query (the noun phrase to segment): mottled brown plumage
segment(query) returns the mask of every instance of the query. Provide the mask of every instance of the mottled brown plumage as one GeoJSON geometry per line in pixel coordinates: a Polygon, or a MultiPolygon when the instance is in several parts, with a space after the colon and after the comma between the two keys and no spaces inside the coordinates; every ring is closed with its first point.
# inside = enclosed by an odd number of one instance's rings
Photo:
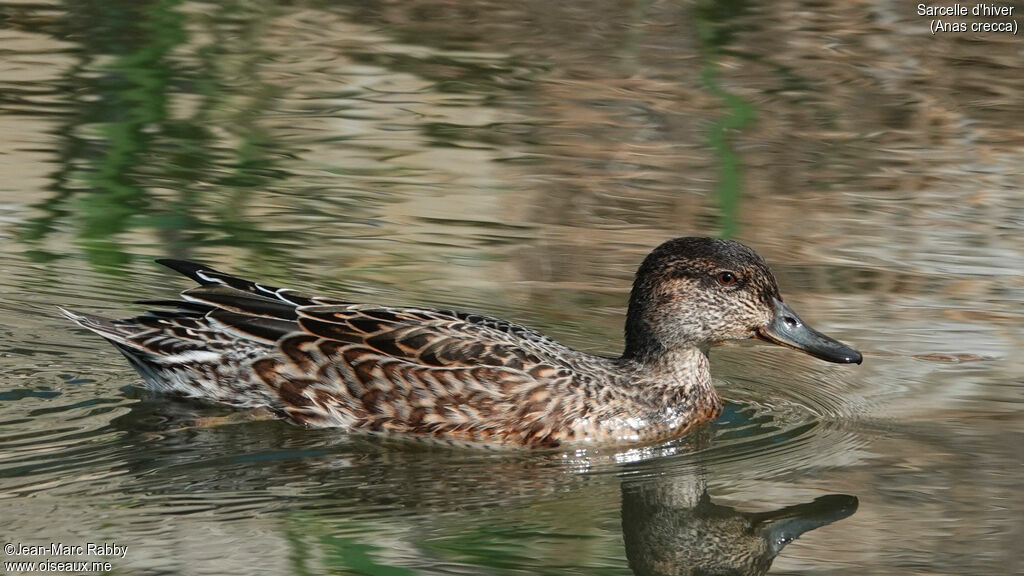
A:
{"type": "Polygon", "coordinates": [[[763,260],[750,249],[733,241],[684,237],[662,244],[645,259],[637,274],[629,304],[624,355],[607,359],[576,351],[530,329],[492,317],[456,311],[360,305],[252,283],[188,261],[159,261],[202,284],[182,293],[183,300],[149,302],[173,308],[118,322],[66,310],[68,317],[111,341],[124,353],[152,389],[244,407],[266,406],[304,425],[402,434],[460,444],[541,448],[568,444],[649,442],[674,437],[718,415],[722,405],[711,383],[706,349],[714,342],[758,336],[837,362],[860,362],[857,352],[808,328],[781,302],[774,277],[763,260]]]}

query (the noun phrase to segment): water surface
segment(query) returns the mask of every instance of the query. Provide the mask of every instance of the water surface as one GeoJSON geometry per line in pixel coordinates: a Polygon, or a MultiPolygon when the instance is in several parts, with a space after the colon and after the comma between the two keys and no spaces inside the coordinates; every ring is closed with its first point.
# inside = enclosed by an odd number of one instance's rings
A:
{"type": "Polygon", "coordinates": [[[721,2],[333,2],[165,2],[0,2],[0,375],[0,493],[4,541],[24,544],[110,542],[129,546],[123,558],[108,558],[117,574],[631,574],[769,570],[763,561],[737,560],[779,551],[750,533],[784,538],[794,526],[809,530],[773,559],[771,574],[1024,574],[1021,463],[1024,459],[1023,275],[1024,78],[1019,38],[1001,34],[931,36],[911,4],[721,2]],[[863,366],[838,366],[757,342],[714,348],[712,368],[728,409],[715,425],[692,437],[645,449],[521,455],[426,448],[236,417],[230,411],[149,396],[116,350],[59,317],[55,305],[118,317],[141,311],[132,300],[172,296],[188,283],[151,262],[158,257],[193,258],[267,282],[382,303],[431,305],[479,311],[521,322],[587,351],[616,354],[632,272],[649,249],[667,238],[692,234],[735,237],[757,249],[773,265],[786,300],[813,326],[864,351],[863,366]]]}

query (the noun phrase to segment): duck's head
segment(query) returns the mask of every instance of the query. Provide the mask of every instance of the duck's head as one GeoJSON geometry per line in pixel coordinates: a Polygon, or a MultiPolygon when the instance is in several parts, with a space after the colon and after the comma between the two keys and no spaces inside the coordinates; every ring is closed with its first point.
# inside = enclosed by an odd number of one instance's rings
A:
{"type": "Polygon", "coordinates": [[[782,300],[775,278],[764,259],[751,249],[735,241],[700,237],[686,237],[667,241],[651,252],[640,265],[632,290],[626,324],[626,345],[623,357],[642,361],[682,347],[707,349],[710,345],[723,341],[755,337],[799,350],[823,360],[839,363],[861,363],[862,357],[856,350],[811,328],[782,300]]]}

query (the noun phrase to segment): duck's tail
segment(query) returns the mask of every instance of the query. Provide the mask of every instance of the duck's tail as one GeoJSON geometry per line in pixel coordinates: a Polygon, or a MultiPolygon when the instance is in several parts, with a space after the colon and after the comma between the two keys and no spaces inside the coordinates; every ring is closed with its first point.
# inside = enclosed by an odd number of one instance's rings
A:
{"type": "Polygon", "coordinates": [[[143,379],[146,388],[157,392],[223,403],[238,407],[271,406],[275,401],[269,391],[252,376],[249,364],[252,359],[266,352],[266,345],[249,342],[241,346],[225,346],[223,342],[194,340],[180,330],[201,330],[199,322],[195,322],[196,328],[184,328],[181,318],[161,318],[157,315],[140,317],[127,320],[115,320],[58,307],[63,314],[77,324],[99,335],[113,344],[126,358],[143,379]]]}
{"type": "Polygon", "coordinates": [[[79,325],[101,336],[119,347],[124,346],[139,348],[130,343],[129,338],[141,331],[141,326],[122,323],[103,317],[74,311],[58,306],[57,307],[63,315],[79,325]]]}

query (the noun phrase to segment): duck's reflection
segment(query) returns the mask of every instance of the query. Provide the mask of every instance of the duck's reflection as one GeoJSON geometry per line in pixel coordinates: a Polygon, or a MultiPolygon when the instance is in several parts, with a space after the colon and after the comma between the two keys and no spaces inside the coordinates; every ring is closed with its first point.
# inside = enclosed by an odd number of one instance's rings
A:
{"type": "Polygon", "coordinates": [[[847,495],[826,495],[807,503],[784,507],[770,512],[746,513],[731,507],[714,504],[702,484],[663,476],[639,480],[624,480],[622,484],[622,524],[626,553],[631,568],[637,576],[662,575],[764,575],[781,549],[804,533],[852,515],[858,507],[857,497],[847,495]]]}
{"type": "MultiPolygon", "coordinates": [[[[254,509],[264,506],[279,511],[263,520],[285,518],[288,532],[282,536],[273,521],[266,529],[266,542],[256,548],[271,549],[282,545],[280,538],[319,552],[313,557],[344,557],[351,550],[370,550],[385,557],[400,549],[402,562],[435,566],[438,550],[423,547],[421,535],[428,532],[460,543],[443,553],[450,562],[466,562],[468,558],[488,558],[497,551],[511,551],[501,561],[535,574],[556,562],[593,562],[590,556],[566,559],[566,551],[557,535],[576,532],[601,535],[595,549],[618,550],[618,536],[605,529],[609,505],[614,511],[616,492],[620,497],[622,537],[629,566],[637,576],[668,575],[749,575],[766,573],[783,547],[803,534],[854,514],[859,504],[854,496],[830,495],[767,512],[752,513],[713,503],[706,487],[709,476],[729,480],[728,467],[706,461],[701,455],[710,445],[711,429],[674,443],[672,453],[635,453],[646,457],[625,464],[587,454],[570,461],[561,453],[531,454],[461,450],[369,437],[339,435],[330,431],[304,430],[278,422],[215,426],[189,425],[198,415],[184,404],[160,400],[138,403],[133,411],[113,421],[135,445],[145,442],[146,450],[122,449],[120,468],[128,471],[116,492],[150,511],[146,519],[173,513],[183,527],[194,525],[190,510],[213,510],[223,519],[218,530],[251,543],[249,520],[254,509]],[[567,499],[591,506],[577,518],[563,518],[567,499]],[[283,489],[268,493],[268,479],[283,489]]],[[[203,411],[212,421],[220,412],[203,411]]],[[[131,516],[133,527],[143,522],[131,516]]],[[[621,557],[612,559],[618,569],[621,557]]]]}

